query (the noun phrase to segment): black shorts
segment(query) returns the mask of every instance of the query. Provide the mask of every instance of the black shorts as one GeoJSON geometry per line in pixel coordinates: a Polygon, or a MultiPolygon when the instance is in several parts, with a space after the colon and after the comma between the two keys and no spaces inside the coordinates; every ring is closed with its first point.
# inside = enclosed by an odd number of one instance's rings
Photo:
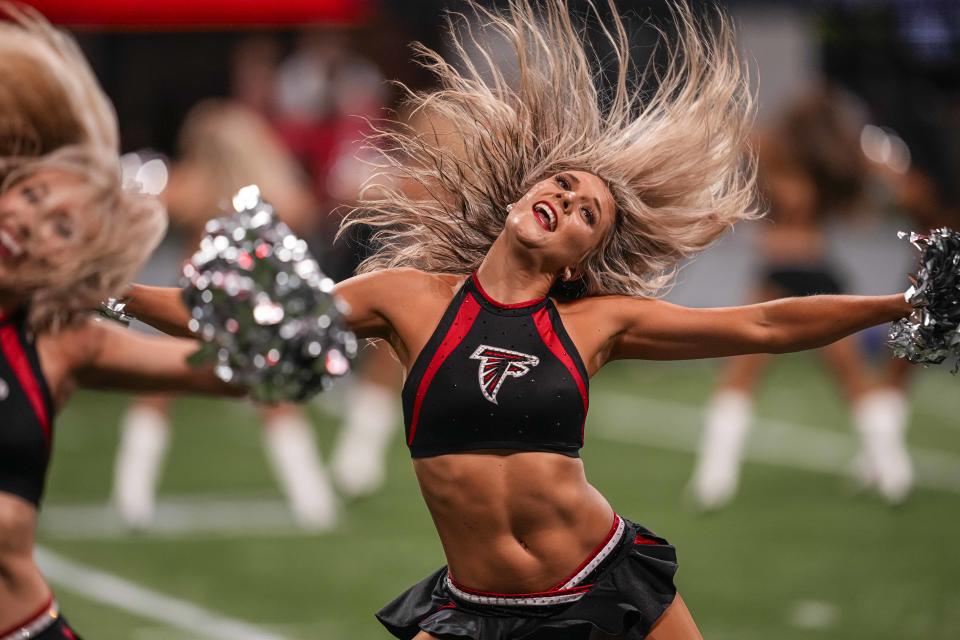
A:
{"type": "Polygon", "coordinates": [[[844,293],[845,289],[841,279],[829,266],[771,266],[763,272],[763,282],[773,286],[788,296],[798,297],[822,294],[835,295],[844,293]]]}
{"type": "Polygon", "coordinates": [[[476,640],[588,640],[593,628],[629,640],[641,640],[672,603],[676,594],[673,578],[677,568],[675,549],[665,540],[639,525],[622,518],[622,532],[600,563],[592,568],[589,557],[579,569],[589,571],[578,580],[573,576],[556,588],[538,594],[495,594],[472,591],[457,585],[446,566],[416,584],[376,614],[379,621],[397,638],[409,640],[422,630],[439,637],[461,637],[476,640]]]}

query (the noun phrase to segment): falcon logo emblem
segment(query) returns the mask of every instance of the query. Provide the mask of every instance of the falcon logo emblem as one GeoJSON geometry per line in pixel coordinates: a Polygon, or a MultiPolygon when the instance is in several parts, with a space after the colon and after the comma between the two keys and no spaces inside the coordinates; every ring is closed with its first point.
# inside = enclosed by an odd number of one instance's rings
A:
{"type": "Polygon", "coordinates": [[[498,404],[497,394],[504,381],[508,377],[522,377],[528,373],[531,368],[539,365],[539,358],[523,353],[485,345],[480,345],[469,358],[480,361],[478,377],[481,390],[485,398],[494,404],[498,404]]]}

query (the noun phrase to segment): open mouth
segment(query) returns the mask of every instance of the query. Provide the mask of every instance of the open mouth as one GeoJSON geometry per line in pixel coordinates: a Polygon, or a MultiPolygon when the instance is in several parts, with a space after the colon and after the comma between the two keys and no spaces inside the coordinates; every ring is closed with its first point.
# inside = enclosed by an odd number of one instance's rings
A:
{"type": "Polygon", "coordinates": [[[24,252],[23,248],[11,233],[4,229],[0,228],[0,258],[10,260],[14,260],[22,256],[24,252]]]}
{"type": "Polygon", "coordinates": [[[557,224],[557,214],[549,203],[542,201],[538,201],[533,206],[533,211],[535,216],[542,227],[549,232],[555,231],[557,224]]]}

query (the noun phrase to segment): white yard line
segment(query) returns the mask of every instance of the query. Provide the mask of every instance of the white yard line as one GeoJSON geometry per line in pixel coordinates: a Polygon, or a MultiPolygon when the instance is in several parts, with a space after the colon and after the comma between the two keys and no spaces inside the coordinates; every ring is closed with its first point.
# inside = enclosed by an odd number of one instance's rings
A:
{"type": "MultiPolygon", "coordinates": [[[[608,440],[690,453],[696,452],[704,417],[704,408],[616,392],[599,391],[594,395],[587,427],[587,439],[592,436],[608,440]]],[[[852,458],[857,450],[857,442],[852,434],[785,421],[757,417],[750,435],[745,456],[747,461],[844,476],[848,474],[852,458]]],[[[960,456],[942,451],[912,447],[910,451],[915,465],[916,486],[960,493],[960,456]]]]}
{"type": "Polygon", "coordinates": [[[36,547],[35,557],[45,576],[57,591],[72,592],[84,598],[116,608],[188,633],[185,637],[221,640],[284,640],[284,637],[239,620],[216,613],[184,600],[165,595],[103,571],[71,561],[42,547],[36,547]]]}
{"type": "MultiPolygon", "coordinates": [[[[312,535],[297,527],[286,503],[279,499],[201,494],[194,496],[164,497],[158,501],[153,524],[148,533],[150,538],[187,538],[194,539],[204,537],[275,537],[312,535]]],[[[108,502],[78,504],[44,505],[40,513],[40,526],[44,535],[52,538],[69,539],[102,539],[130,537],[130,531],[121,521],[108,502]]]]}
{"type": "MultiPolygon", "coordinates": [[[[243,496],[198,495],[165,497],[158,502],[155,526],[147,533],[151,538],[256,537],[312,536],[296,526],[285,503],[279,499],[243,496]]],[[[703,421],[703,408],[616,392],[596,391],[587,430],[587,441],[593,438],[689,453],[696,453],[703,421]]],[[[852,431],[847,433],[780,420],[757,418],[749,438],[745,461],[846,477],[858,445],[852,431]]],[[[107,503],[66,505],[46,504],[41,511],[40,524],[44,536],[63,539],[104,539],[125,537],[130,534],[107,503]]],[[[929,449],[911,448],[915,469],[917,486],[960,494],[960,455],[929,449]]]]}

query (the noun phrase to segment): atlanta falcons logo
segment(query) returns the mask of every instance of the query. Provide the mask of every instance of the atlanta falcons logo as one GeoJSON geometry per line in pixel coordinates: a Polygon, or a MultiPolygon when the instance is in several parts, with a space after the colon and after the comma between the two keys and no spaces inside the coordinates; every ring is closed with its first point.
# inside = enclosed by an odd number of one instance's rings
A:
{"type": "Polygon", "coordinates": [[[539,358],[523,353],[481,344],[469,358],[480,361],[478,377],[481,390],[485,398],[494,404],[498,404],[497,394],[504,381],[508,377],[522,377],[528,373],[531,367],[536,367],[539,363],[539,358]]]}

